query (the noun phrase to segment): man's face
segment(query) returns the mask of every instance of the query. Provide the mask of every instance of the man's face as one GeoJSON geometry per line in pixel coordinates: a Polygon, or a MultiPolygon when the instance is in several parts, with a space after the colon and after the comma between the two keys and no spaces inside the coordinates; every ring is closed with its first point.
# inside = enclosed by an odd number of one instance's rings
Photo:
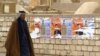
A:
{"type": "Polygon", "coordinates": [[[22,17],[20,18],[25,19],[25,13],[20,16],[22,17]]]}

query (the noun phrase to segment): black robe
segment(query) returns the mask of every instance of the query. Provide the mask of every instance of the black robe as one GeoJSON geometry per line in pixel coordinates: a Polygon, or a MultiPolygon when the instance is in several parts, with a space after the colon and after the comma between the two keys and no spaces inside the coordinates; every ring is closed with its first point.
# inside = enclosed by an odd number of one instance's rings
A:
{"type": "Polygon", "coordinates": [[[34,56],[33,47],[32,40],[30,36],[28,28],[27,23],[26,21],[21,19],[22,18],[19,18],[13,22],[8,33],[6,43],[5,41],[5,46],[7,53],[6,51],[6,56],[34,56]]]}
{"type": "Polygon", "coordinates": [[[31,54],[30,53],[32,52],[28,43],[29,43],[28,38],[29,37],[31,37],[27,34],[29,34],[28,25],[27,27],[27,22],[26,21],[21,19],[22,18],[18,18],[18,33],[20,37],[19,36],[20,48],[20,56],[30,56],[31,54]]]}

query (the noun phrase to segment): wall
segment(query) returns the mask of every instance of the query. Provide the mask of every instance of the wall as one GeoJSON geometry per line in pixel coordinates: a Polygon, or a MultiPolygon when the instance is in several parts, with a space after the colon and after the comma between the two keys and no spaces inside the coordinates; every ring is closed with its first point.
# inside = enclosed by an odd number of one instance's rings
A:
{"type": "Polygon", "coordinates": [[[40,0],[31,0],[29,4],[30,9],[31,8],[36,8],[34,7],[40,5],[40,0]]]}
{"type": "Polygon", "coordinates": [[[96,2],[100,2],[100,0],[79,0],[85,2],[91,2],[89,1],[96,2]]]}
{"type": "Polygon", "coordinates": [[[1,7],[0,12],[0,14],[3,13],[3,5],[4,4],[0,3],[0,9],[1,7]]]}
{"type": "Polygon", "coordinates": [[[17,12],[15,11],[16,9],[16,0],[8,0],[10,1],[6,0],[8,1],[1,0],[0,3],[0,14],[4,14],[4,6],[7,5],[8,5],[10,9],[9,8],[9,13],[13,14],[17,12]]]}
{"type": "Polygon", "coordinates": [[[93,14],[96,9],[99,8],[100,5],[99,2],[84,2],[75,12],[74,14],[93,14]]]}
{"type": "MultiPolygon", "coordinates": [[[[75,38],[67,40],[69,39],[53,39],[45,38],[31,39],[33,40],[33,44],[35,53],[36,56],[100,56],[100,27],[99,22],[100,24],[100,19],[99,19],[100,17],[96,16],[95,21],[96,26],[95,35],[94,39],[77,39],[75,38]]],[[[6,15],[0,15],[0,54],[1,56],[5,56],[6,49],[5,51],[4,45],[8,31],[9,31],[9,26],[10,26],[12,21],[15,19],[14,15],[8,15],[10,16],[6,15]]]]}

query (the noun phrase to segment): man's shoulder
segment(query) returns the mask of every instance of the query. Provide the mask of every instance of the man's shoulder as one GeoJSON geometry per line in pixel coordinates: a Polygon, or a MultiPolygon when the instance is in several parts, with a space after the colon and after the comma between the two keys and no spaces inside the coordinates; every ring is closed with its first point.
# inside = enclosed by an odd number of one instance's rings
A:
{"type": "Polygon", "coordinates": [[[17,24],[18,20],[17,19],[13,21],[12,24],[17,24]]]}

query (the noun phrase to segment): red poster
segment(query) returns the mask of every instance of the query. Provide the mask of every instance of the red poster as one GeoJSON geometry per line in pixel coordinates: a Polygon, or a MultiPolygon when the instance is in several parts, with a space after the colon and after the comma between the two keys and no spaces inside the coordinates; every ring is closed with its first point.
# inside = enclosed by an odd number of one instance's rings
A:
{"type": "Polygon", "coordinates": [[[51,20],[51,38],[61,38],[62,37],[61,35],[62,31],[61,33],[62,26],[62,23],[60,18],[58,17],[52,17],[51,20]]]}

